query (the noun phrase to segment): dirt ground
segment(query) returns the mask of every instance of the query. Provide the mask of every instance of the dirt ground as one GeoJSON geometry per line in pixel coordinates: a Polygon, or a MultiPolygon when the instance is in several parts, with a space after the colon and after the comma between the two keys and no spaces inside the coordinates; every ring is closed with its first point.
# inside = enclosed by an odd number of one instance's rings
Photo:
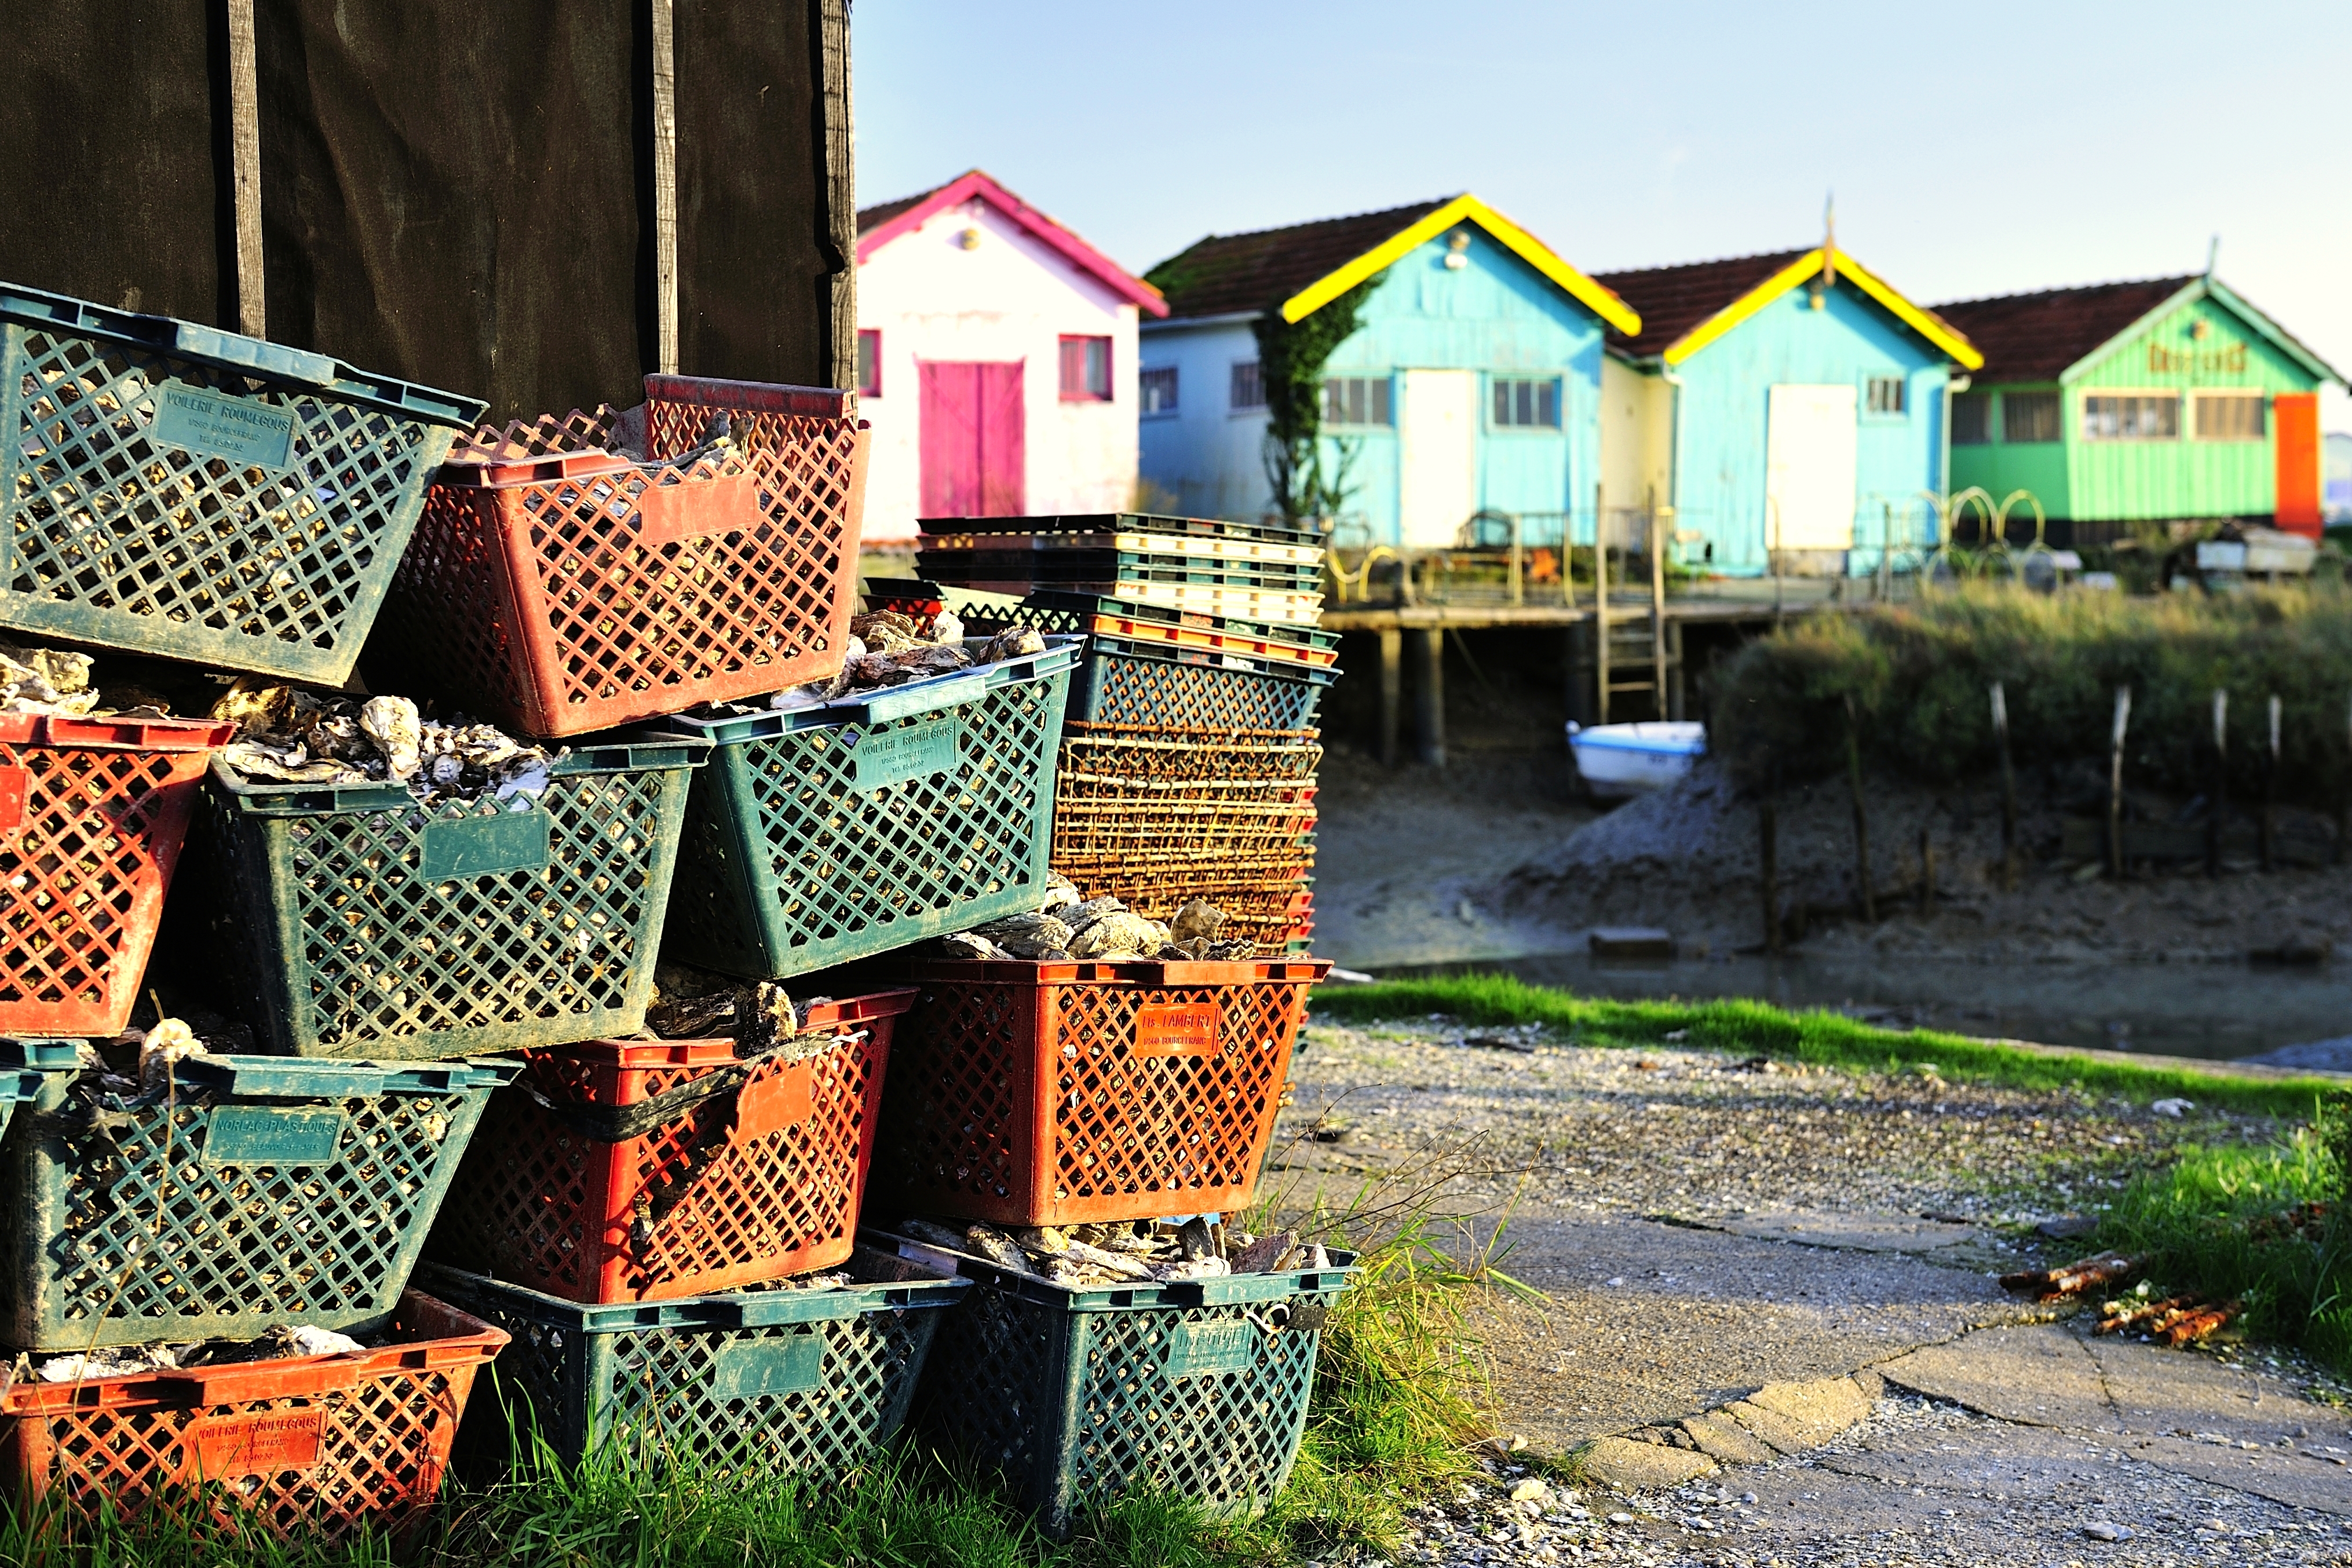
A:
{"type": "Polygon", "coordinates": [[[1591,1050],[1536,1030],[1482,1031],[1434,1019],[1370,1028],[1308,1027],[1269,1176],[1294,1201],[1419,1189],[1459,1218],[1464,1253],[1485,1251],[1522,1287],[1485,1295],[1475,1323],[1491,1360],[1494,1425],[1507,1440],[1485,1484],[1423,1511],[1409,1561],[1430,1563],[1674,1563],[2352,1562],[2352,1430],[2344,1387],[2293,1358],[2240,1347],[2217,1355],[2091,1341],[1998,1290],[1993,1275],[2070,1246],[2042,1235],[2183,1142],[2265,1135],[2264,1124],[2196,1110],[2177,1119],[2117,1102],[1837,1070],[1760,1071],[1710,1051],[1591,1050]],[[1747,1402],[1833,1387],[1853,1407],[1830,1437],[1718,1465],[1661,1436],[1747,1402]],[[1637,1462],[1622,1484],[1528,1488],[1544,1464],[1598,1442],[1637,1462]]]}
{"type": "MultiPolygon", "coordinates": [[[[1779,805],[1778,857],[1784,910],[1801,905],[1811,915],[1803,946],[1828,956],[1854,953],[1995,962],[2092,960],[2137,963],[2242,960],[2257,951],[2322,950],[2352,941],[2352,877],[2334,867],[2270,872],[2232,860],[2216,880],[2199,868],[2175,867],[2117,883],[2057,855],[2063,833],[2057,810],[2029,810],[2020,823],[2022,871],[2015,891],[2003,889],[1998,805],[1980,791],[1941,790],[1876,777],[1865,782],[1871,879],[1880,921],[1863,922],[1851,793],[1842,780],[1788,790],[1779,805]],[[1934,896],[1923,912],[1920,904],[1923,831],[1936,861],[1934,896]]],[[[1618,923],[1665,926],[1687,946],[1730,951],[1762,941],[1758,806],[1736,795],[1719,771],[1705,766],[1678,787],[1634,800],[1600,819],[1553,852],[1531,856],[1483,893],[1506,920],[1562,931],[1618,923]]]]}

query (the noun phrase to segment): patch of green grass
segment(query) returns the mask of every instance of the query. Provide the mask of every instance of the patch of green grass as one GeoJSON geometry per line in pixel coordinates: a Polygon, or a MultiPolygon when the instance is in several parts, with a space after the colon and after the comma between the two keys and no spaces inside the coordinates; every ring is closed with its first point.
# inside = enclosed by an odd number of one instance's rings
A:
{"type": "Polygon", "coordinates": [[[2211,1300],[2242,1301],[2250,1333],[2298,1343],[2340,1370],[2352,1372],[2352,1227],[2345,1201],[2351,1175],[2325,1124],[2302,1127],[2271,1145],[2188,1147],[2170,1168],[2143,1176],[2126,1188],[2104,1218],[2096,1239],[2103,1247],[2147,1256],[2147,1290],[2161,1294],[2190,1291],[2211,1300]],[[2327,1206],[2308,1226],[2284,1225],[2281,1215],[2312,1203],[2327,1206]]]}
{"type": "Polygon", "coordinates": [[[1478,1025],[1543,1024],[1586,1046],[1648,1047],[1672,1043],[1872,1071],[1931,1062],[1943,1077],[2040,1090],[2077,1089],[2145,1103],[2173,1095],[2251,1114],[2306,1119],[2335,1083],[2323,1078],[2251,1079],[2159,1066],[2114,1061],[2078,1053],[2035,1051],[1927,1030],[1889,1031],[1828,1012],[1794,1012],[1749,1000],[1667,1002],[1591,999],[1503,975],[1467,975],[1318,988],[1310,1004],[1318,1019],[1357,1022],[1403,1020],[1437,1013],[1478,1025]]]}

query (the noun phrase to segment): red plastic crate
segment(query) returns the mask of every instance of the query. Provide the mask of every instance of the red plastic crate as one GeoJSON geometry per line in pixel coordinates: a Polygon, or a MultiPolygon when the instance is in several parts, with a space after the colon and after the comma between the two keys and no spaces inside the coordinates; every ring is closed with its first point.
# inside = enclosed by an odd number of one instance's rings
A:
{"type": "Polygon", "coordinates": [[[582,1303],[624,1302],[691,1296],[830,1267],[849,1257],[869,1165],[893,1028],[916,994],[901,988],[813,1005],[803,1034],[829,1030],[840,1039],[832,1049],[791,1061],[777,1054],[739,1063],[733,1040],[615,1040],[530,1051],[522,1079],[495,1095],[427,1247],[434,1260],[582,1303]],[[672,1107],[647,1132],[616,1140],[614,1114],[669,1095],[672,1107]],[[604,1112],[594,1125],[566,1112],[604,1112]],[[730,1069],[748,1067],[736,1088],[730,1069]]]}
{"type": "Polygon", "coordinates": [[[392,1322],[397,1343],[352,1353],[59,1383],[17,1381],[0,1400],[0,1461],[29,1510],[55,1500],[87,1510],[105,1500],[131,1508],[202,1485],[210,1511],[225,1524],[255,1520],[285,1539],[341,1540],[367,1528],[397,1538],[421,1525],[439,1490],[476,1371],[509,1343],[507,1333],[413,1290],[403,1294],[392,1322]]]}
{"type": "Polygon", "coordinates": [[[121,1033],[129,1021],[211,749],[227,743],[234,727],[205,722],[0,714],[0,1035],[106,1037],[121,1033]]]}
{"type": "MultiPolygon", "coordinates": [[[[802,418],[790,453],[740,448],[652,469],[609,452],[615,413],[603,409],[479,430],[441,470],[387,603],[373,649],[467,711],[540,737],[571,736],[773,691],[836,673],[844,661],[855,568],[865,437],[845,416],[802,418]]],[[[673,453],[699,444],[701,424],[673,453]]]]}
{"type": "Polygon", "coordinates": [[[761,476],[760,503],[775,527],[801,542],[812,591],[797,601],[803,615],[826,626],[833,662],[785,683],[814,679],[838,672],[856,593],[870,425],[856,417],[856,394],[840,390],[651,373],[645,378],[646,439],[654,456],[669,456],[690,451],[703,441],[713,414],[728,415],[731,441],[749,455],[761,476]]]}
{"type": "Polygon", "coordinates": [[[950,1215],[1018,1226],[1102,1222],[1245,1208],[1252,1200],[1310,988],[1328,971],[1326,961],[887,962],[881,971],[920,990],[903,1027],[885,1116],[880,1167],[900,1213],[950,1215]]]}

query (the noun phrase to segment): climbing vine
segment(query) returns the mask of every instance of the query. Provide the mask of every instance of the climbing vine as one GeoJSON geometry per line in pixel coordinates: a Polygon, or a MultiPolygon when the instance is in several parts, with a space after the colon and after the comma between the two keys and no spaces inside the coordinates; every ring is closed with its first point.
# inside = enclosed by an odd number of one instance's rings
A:
{"type": "Polygon", "coordinates": [[[1385,274],[1373,275],[1294,323],[1286,321],[1278,308],[1268,308],[1253,325],[1259,349],[1260,376],[1269,416],[1262,457],[1274,498],[1286,522],[1297,524],[1339,514],[1351,492],[1350,476],[1360,444],[1338,441],[1336,459],[1327,466],[1321,440],[1324,369],[1339,345],[1359,329],[1362,307],[1385,274]]]}

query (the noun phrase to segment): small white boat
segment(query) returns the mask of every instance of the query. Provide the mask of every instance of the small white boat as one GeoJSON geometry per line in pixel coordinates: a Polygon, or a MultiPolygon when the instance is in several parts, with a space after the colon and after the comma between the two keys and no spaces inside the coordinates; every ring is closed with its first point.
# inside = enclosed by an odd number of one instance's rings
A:
{"type": "Polygon", "coordinates": [[[1652,721],[1585,727],[1570,722],[1567,727],[1568,742],[1579,772],[1592,794],[1601,798],[1622,798],[1671,785],[1690,772],[1697,758],[1706,753],[1705,724],[1697,722],[1661,722],[1652,721]]]}

